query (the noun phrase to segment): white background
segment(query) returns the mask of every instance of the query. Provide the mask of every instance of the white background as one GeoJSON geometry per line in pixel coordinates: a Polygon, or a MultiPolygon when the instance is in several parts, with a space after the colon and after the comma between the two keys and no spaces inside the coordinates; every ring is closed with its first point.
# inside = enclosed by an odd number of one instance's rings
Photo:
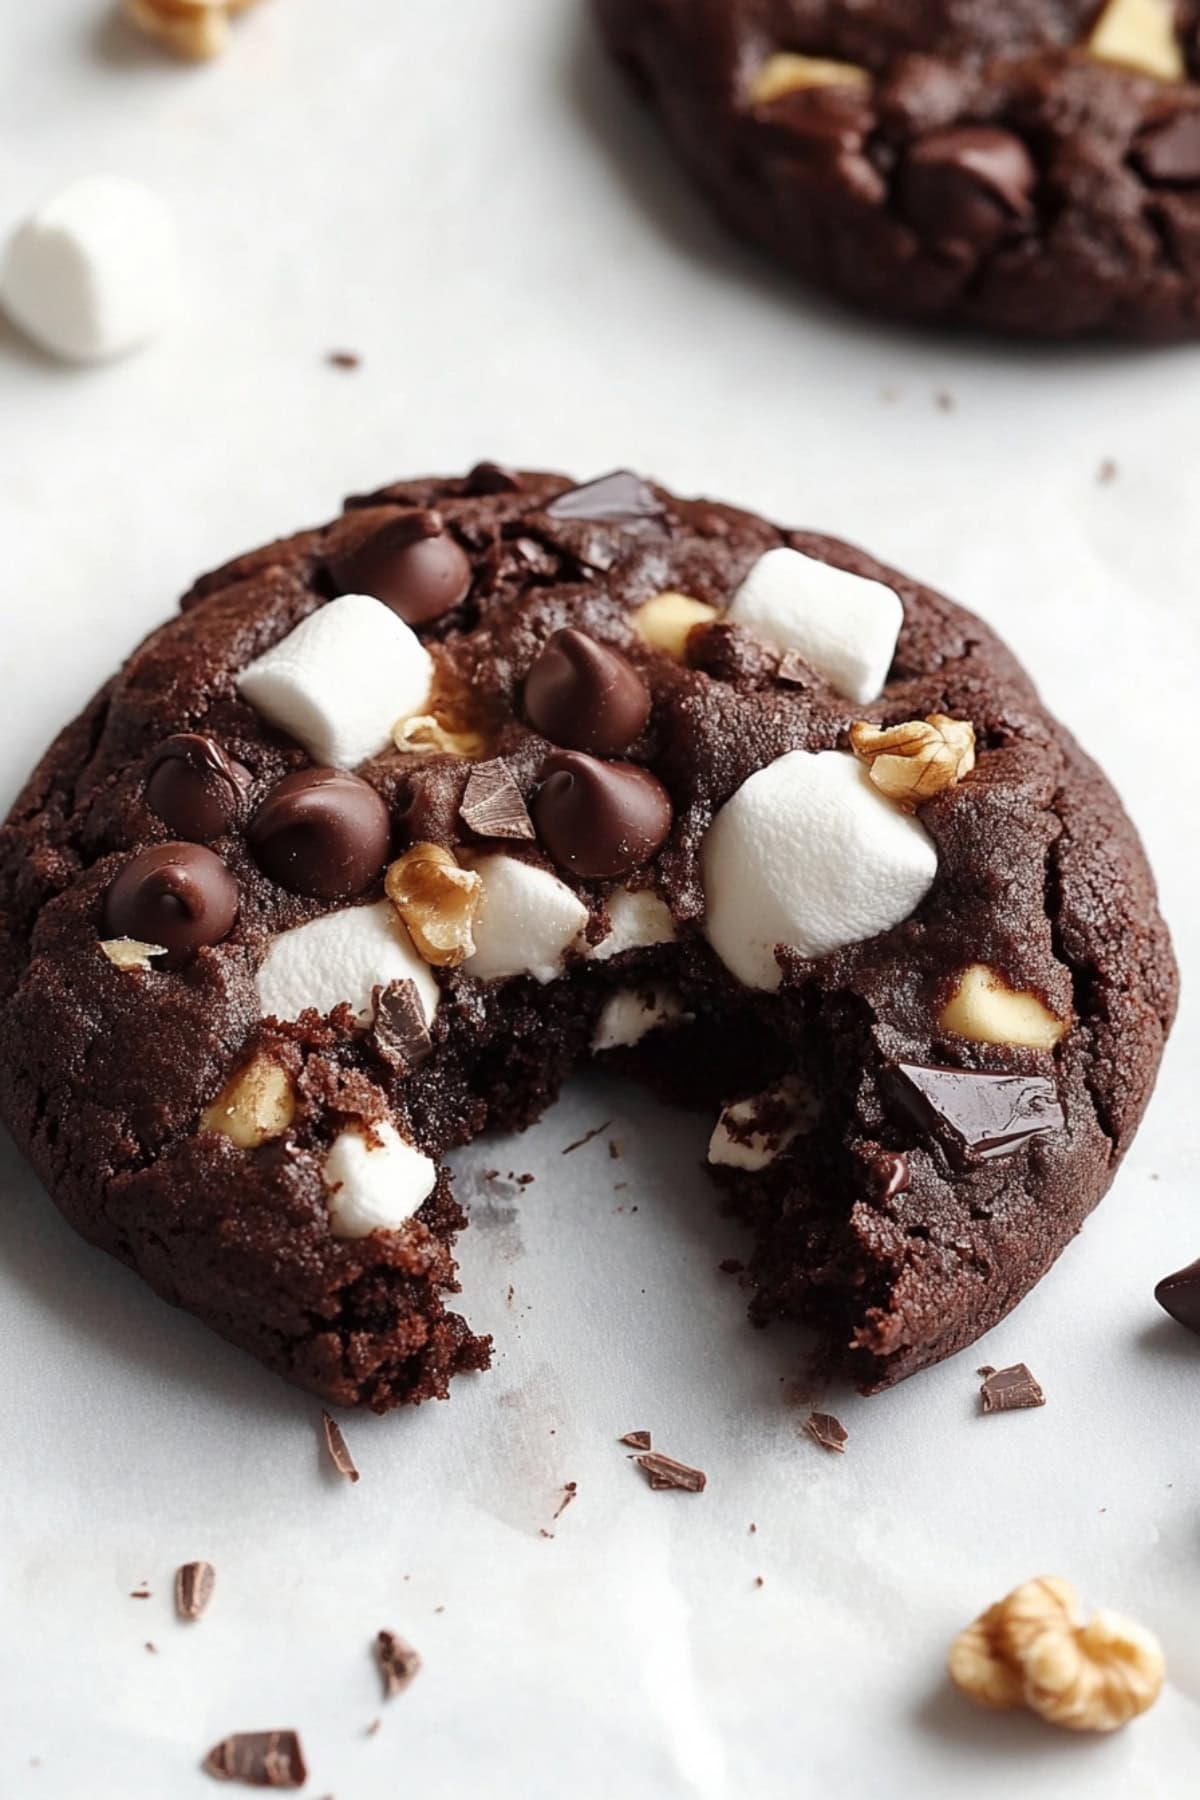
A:
{"type": "MultiPolygon", "coordinates": [[[[267,1375],[71,1237],[5,1140],[0,1156],[0,1389],[7,1430],[0,1498],[0,1797],[175,1800],[212,1791],[196,1764],[231,1729],[300,1726],[315,1796],[741,1800],[908,1795],[1157,1797],[1193,1794],[1200,1741],[1200,1511],[1197,1488],[1200,1343],[1166,1321],[1151,1299],[1154,1279],[1200,1253],[1195,1167],[1197,1016],[1187,999],[1150,1117],[1107,1203],[1033,1297],[974,1351],[880,1399],[829,1396],[852,1434],[845,1458],[826,1456],[801,1434],[798,1337],[749,1331],[737,1282],[715,1267],[746,1248],[699,1175],[705,1124],[671,1121],[628,1090],[581,1083],[535,1134],[463,1157],[465,1311],[497,1340],[496,1369],[416,1415],[344,1421],[364,1476],[354,1489],[321,1469],[316,1404],[267,1375]],[[983,1606],[1034,1573],[1059,1573],[1158,1629],[1172,1670],[1161,1706],[1114,1741],[1079,1741],[1023,1719],[977,1714],[942,1682],[947,1642],[983,1606]],[[711,1476],[704,1496],[651,1493],[614,1440],[636,1426],[711,1476]],[[975,1365],[1029,1360],[1050,1395],[1042,1412],[979,1418],[975,1365]],[[384,1624],[424,1652],[419,1683],[384,1710],[367,1649],[384,1624]],[[202,1626],[176,1625],[168,1596],[175,1564],[202,1555],[218,1565],[218,1597],[202,1626]],[[494,1165],[538,1174],[527,1190],[478,1180],[494,1165]],[[612,1129],[563,1162],[562,1146],[608,1117],[612,1129]],[[565,1481],[579,1498],[551,1523],[565,1481]]],[[[0,230],[60,182],[101,168],[150,180],[174,205],[187,251],[186,307],[170,332],[140,358],[93,373],[55,367],[0,326],[0,647],[5,803],[42,747],[202,566],[333,511],[345,491],[489,457],[592,475],[620,463],[860,542],[972,604],[1005,633],[1083,740],[1107,764],[1147,837],[1186,971],[1196,966],[1197,389],[1200,351],[1041,350],[916,338],[836,313],[724,239],[614,80],[570,0],[273,0],[244,21],[225,60],[199,71],[175,65],[105,20],[102,0],[8,0],[0,29],[0,230]],[[365,358],[351,375],[322,360],[339,346],[365,358]]]]}

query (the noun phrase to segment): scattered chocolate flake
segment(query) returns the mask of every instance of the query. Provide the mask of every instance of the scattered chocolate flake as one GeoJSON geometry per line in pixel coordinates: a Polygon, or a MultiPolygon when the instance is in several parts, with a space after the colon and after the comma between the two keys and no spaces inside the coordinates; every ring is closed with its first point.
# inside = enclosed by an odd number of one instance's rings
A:
{"type": "Polygon", "coordinates": [[[218,1780],[238,1782],[248,1786],[267,1788],[299,1788],[307,1780],[307,1770],[298,1734],[292,1730],[233,1734],[212,1748],[202,1765],[204,1772],[218,1780]]]}
{"type": "Polygon", "coordinates": [[[158,1654],[157,1646],[151,1641],[146,1641],[144,1645],[146,1652],[154,1655],[158,1654]]]}
{"type": "Polygon", "coordinates": [[[563,1497],[553,1517],[556,1521],[577,1496],[577,1484],[574,1480],[564,1484],[563,1497]]]}
{"type": "Polygon", "coordinates": [[[147,1585],[143,1584],[140,1588],[131,1591],[129,1597],[138,1600],[148,1600],[152,1598],[152,1594],[147,1585]]]}
{"type": "Polygon", "coordinates": [[[670,1457],[657,1452],[648,1452],[637,1456],[634,1460],[647,1475],[650,1487],[657,1490],[676,1490],[701,1493],[706,1487],[707,1477],[703,1471],[688,1466],[670,1457]]]}
{"type": "Polygon", "coordinates": [[[733,1258],[727,1258],[718,1265],[719,1271],[731,1275],[739,1274],[744,1271],[745,1263],[733,1258]]]}
{"type": "Polygon", "coordinates": [[[652,1438],[649,1430],[634,1430],[623,1435],[618,1441],[634,1449],[641,1451],[650,1451],[652,1447],[652,1438]]]}
{"type": "Polygon", "coordinates": [[[341,1428],[327,1411],[322,1411],[322,1419],[325,1445],[329,1456],[338,1473],[355,1483],[360,1479],[359,1472],[354,1463],[341,1428]]]}
{"type": "Polygon", "coordinates": [[[523,1173],[515,1177],[517,1184],[521,1186],[528,1186],[534,1182],[535,1176],[531,1173],[523,1173]]]}
{"type": "Polygon", "coordinates": [[[955,395],[947,390],[936,392],[935,401],[938,410],[948,413],[956,410],[957,402],[955,395]]]}
{"type": "Polygon", "coordinates": [[[813,1411],[805,1422],[804,1429],[819,1446],[828,1451],[843,1454],[848,1440],[848,1433],[838,1419],[831,1414],[821,1411],[813,1411]]]}
{"type": "Polygon", "coordinates": [[[535,830],[519,788],[506,762],[501,757],[475,765],[470,774],[458,815],[471,831],[484,838],[534,840],[535,830]]]}
{"type": "Polygon", "coordinates": [[[616,1160],[620,1158],[622,1153],[619,1143],[615,1140],[610,1139],[608,1147],[610,1159],[616,1160]]]}
{"type": "Polygon", "coordinates": [[[364,1736],[371,1737],[376,1735],[380,1729],[382,1724],[382,1719],[377,1717],[364,1729],[364,1736]]]}
{"type": "Polygon", "coordinates": [[[812,668],[797,650],[789,649],[783,655],[776,669],[776,679],[784,684],[804,686],[812,682],[812,668]]]}
{"type": "Polygon", "coordinates": [[[1110,458],[1106,458],[1100,463],[1097,473],[1097,482],[1101,485],[1107,485],[1111,483],[1117,478],[1119,471],[1117,462],[1110,458]]]}
{"type": "Polygon", "coordinates": [[[985,1379],[996,1372],[993,1365],[983,1365],[976,1371],[981,1379],[985,1379]]]}
{"type": "Polygon", "coordinates": [[[1026,1364],[1022,1363],[998,1370],[993,1370],[984,1378],[981,1393],[982,1412],[987,1413],[1038,1407],[1045,1405],[1044,1392],[1026,1364]]]}
{"type": "Polygon", "coordinates": [[[203,1560],[186,1563],[177,1569],[175,1579],[175,1605],[179,1618],[188,1621],[196,1621],[200,1619],[211,1601],[215,1583],[215,1570],[212,1564],[203,1560]]]}
{"type": "Polygon", "coordinates": [[[764,1578],[760,1575],[755,1577],[754,1584],[756,1588],[762,1588],[764,1585],[764,1578]]]}
{"type": "Polygon", "coordinates": [[[757,1533],[757,1527],[755,1522],[751,1522],[749,1526],[749,1533],[753,1535],[757,1533]]]}
{"type": "Polygon", "coordinates": [[[515,1289],[513,1285],[509,1284],[507,1291],[506,1299],[509,1306],[513,1304],[515,1293],[515,1289]]]}
{"type": "Polygon", "coordinates": [[[591,1129],[581,1137],[568,1145],[562,1150],[561,1154],[566,1155],[589,1143],[604,1132],[611,1124],[613,1120],[609,1119],[596,1127],[591,1129]]]}
{"type": "Polygon", "coordinates": [[[342,370],[356,370],[362,365],[362,358],[358,353],[346,350],[335,350],[328,353],[326,359],[329,365],[342,370]]]}
{"type": "Polygon", "coordinates": [[[554,1533],[546,1528],[540,1526],[538,1535],[544,1539],[551,1540],[555,1537],[554,1533]]]}
{"type": "Polygon", "coordinates": [[[372,1045],[378,1055],[396,1072],[407,1073],[426,1059],[432,1051],[432,1041],[425,1019],[424,1011],[415,982],[409,977],[375,989],[375,1015],[372,1033],[372,1045]]]}
{"type": "Polygon", "coordinates": [[[383,1683],[385,1699],[390,1699],[404,1692],[411,1684],[421,1669],[421,1657],[417,1651],[391,1631],[379,1630],[375,1640],[375,1652],[383,1683]]]}

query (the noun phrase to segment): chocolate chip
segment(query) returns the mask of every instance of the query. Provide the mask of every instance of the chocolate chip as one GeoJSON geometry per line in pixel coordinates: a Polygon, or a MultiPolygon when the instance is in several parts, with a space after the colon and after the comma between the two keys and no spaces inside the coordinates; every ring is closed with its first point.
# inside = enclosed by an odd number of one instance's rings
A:
{"type": "Polygon", "coordinates": [[[470,496],[480,496],[516,493],[522,491],[523,485],[520,475],[506,466],[490,461],[483,461],[475,465],[466,478],[464,493],[470,496]]]}
{"type": "Polygon", "coordinates": [[[1132,153],[1133,163],[1147,180],[1160,185],[1194,186],[1200,183],[1200,111],[1187,111],[1178,114],[1164,123],[1144,129],[1136,139],[1132,153]]]}
{"type": "Polygon", "coordinates": [[[564,492],[546,507],[547,515],[558,520],[598,521],[628,524],[664,517],[665,509],[652,489],[638,475],[626,470],[620,470],[564,492]]]}
{"type": "Polygon", "coordinates": [[[662,846],[671,828],[673,814],[670,797],[661,782],[650,772],[632,763],[605,763],[578,752],[568,751],[554,753],[544,764],[543,781],[532,806],[538,833],[559,867],[578,876],[601,879],[619,877],[648,862],[662,846]]]}
{"type": "Polygon", "coordinates": [[[151,762],[145,790],[146,804],[178,838],[204,843],[225,834],[236,821],[246,791],[252,779],[249,771],[224,751],[212,738],[201,734],[183,733],[171,736],[159,746],[151,762]]]}
{"type": "Polygon", "coordinates": [[[327,1411],[322,1411],[322,1423],[325,1448],[336,1471],[352,1483],[357,1483],[360,1476],[340,1426],[327,1411]]]}
{"type": "Polygon", "coordinates": [[[650,1487],[657,1490],[676,1490],[692,1492],[703,1492],[707,1484],[707,1478],[704,1472],[657,1452],[646,1452],[635,1457],[634,1461],[647,1475],[650,1487]]]}
{"type": "Polygon", "coordinates": [[[104,902],[104,936],[128,937],[166,949],[161,966],[176,968],[189,961],[199,949],[222,941],[232,928],[238,913],[239,893],[235,879],[221,858],[201,845],[173,841],[145,849],[128,861],[109,887],[104,902]]]}
{"type": "Polygon", "coordinates": [[[999,1370],[990,1370],[984,1378],[980,1396],[982,1411],[986,1414],[1011,1410],[1042,1407],[1045,1403],[1045,1394],[1028,1366],[1022,1363],[999,1370]]]}
{"type": "Polygon", "coordinates": [[[622,654],[575,628],[563,628],[552,635],[529,670],[524,687],[525,711],[534,728],[554,743],[603,756],[618,755],[627,750],[646,726],[651,704],[649,691],[639,674],[622,654]]]}
{"type": "Polygon", "coordinates": [[[372,1044],[377,1054],[398,1073],[407,1073],[427,1059],[432,1050],[432,1042],[417,987],[411,979],[405,978],[375,991],[375,1014],[372,1032],[372,1044]]]}
{"type": "Polygon", "coordinates": [[[203,1771],[218,1780],[237,1782],[251,1787],[289,1789],[302,1787],[307,1779],[307,1770],[298,1734],[293,1730],[233,1734],[212,1748],[202,1765],[203,1771]]]}
{"type": "Polygon", "coordinates": [[[535,832],[521,792],[506,762],[502,758],[475,764],[471,770],[458,814],[469,829],[483,837],[522,840],[533,840],[535,832]]]}
{"type": "Polygon", "coordinates": [[[803,1429],[819,1446],[828,1451],[844,1455],[849,1434],[839,1420],[832,1414],[820,1411],[813,1411],[805,1422],[803,1429]]]}
{"type": "Polygon", "coordinates": [[[981,250],[989,247],[1015,223],[1029,219],[1038,172],[1022,140],[1007,131],[988,126],[963,126],[934,131],[919,139],[909,152],[900,179],[901,205],[911,224],[934,242],[962,241],[981,250]]]}
{"type": "Polygon", "coordinates": [[[379,1630],[375,1642],[376,1656],[383,1682],[385,1698],[389,1699],[402,1693],[412,1682],[421,1669],[421,1658],[418,1652],[391,1631],[379,1630]]]}
{"type": "Polygon", "coordinates": [[[1155,1298],[1168,1314],[1187,1329],[1200,1334],[1200,1259],[1183,1269],[1162,1279],[1155,1287],[1155,1298]]]}
{"type": "Polygon", "coordinates": [[[210,1604],[215,1584],[215,1569],[211,1563],[202,1560],[185,1564],[178,1568],[175,1579],[175,1602],[177,1614],[183,1621],[198,1621],[210,1604]]]}
{"type": "Polygon", "coordinates": [[[472,584],[473,568],[464,551],[446,529],[440,513],[423,509],[403,513],[377,530],[364,543],[328,564],[328,572],[338,594],[363,593],[382,601],[411,626],[438,619],[465,600],[472,584]]]}
{"type": "Polygon", "coordinates": [[[363,892],[379,876],[387,860],[391,834],[390,814],[382,798],[368,783],[342,770],[304,769],[283,778],[268,794],[250,822],[248,838],[257,861],[269,877],[292,892],[324,899],[349,899],[363,892]]]}
{"type": "Polygon", "coordinates": [[[958,1160],[988,1159],[1015,1154],[1035,1136],[1062,1129],[1066,1120],[1053,1080],[1043,1076],[997,1074],[934,1066],[897,1064],[884,1074],[883,1087],[888,1098],[906,1118],[942,1135],[958,1160]]]}

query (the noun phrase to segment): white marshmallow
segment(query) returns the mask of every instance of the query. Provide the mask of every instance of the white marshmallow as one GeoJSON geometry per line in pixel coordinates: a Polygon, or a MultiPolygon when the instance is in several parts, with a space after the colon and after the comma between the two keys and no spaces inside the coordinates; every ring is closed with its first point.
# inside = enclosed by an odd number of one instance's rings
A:
{"type": "Polygon", "coordinates": [[[592,1048],[596,1052],[635,1045],[656,1028],[683,1016],[682,1004],[678,996],[670,990],[654,988],[630,989],[620,990],[609,997],[599,1013],[594,1030],[592,1048]]]}
{"type": "Polygon", "coordinates": [[[760,637],[781,649],[795,649],[812,668],[842,695],[863,705],[882,693],[905,614],[898,594],[881,583],[840,570],[784,546],[765,553],[751,570],[728,608],[727,619],[750,628],[760,637]]]}
{"type": "Polygon", "coordinates": [[[465,972],[484,980],[528,974],[544,985],[560,976],[564,953],[575,941],[588,920],[588,909],[573,891],[547,871],[498,852],[475,859],[472,865],[483,881],[482,900],[473,926],[476,951],[462,966],[465,972]]]}
{"type": "Polygon", "coordinates": [[[433,661],[416,635],[390,608],[368,595],[344,595],[313,612],[286,637],[243,670],[237,682],[241,693],[267,720],[300,742],[317,764],[349,770],[390,745],[394,724],[425,707],[433,677],[433,661]]]}
{"type": "Polygon", "coordinates": [[[765,1168],[799,1136],[812,1130],[819,1115],[819,1106],[810,1089],[796,1077],[785,1077],[780,1083],[757,1096],[725,1107],[711,1136],[707,1160],[712,1164],[756,1171],[765,1168]]]}
{"type": "Polygon", "coordinates": [[[673,941],[677,935],[670,910],[662,899],[651,890],[632,892],[622,886],[613,892],[608,901],[611,929],[606,937],[585,953],[590,961],[606,961],[626,950],[651,947],[673,941]]]}
{"type": "Polygon", "coordinates": [[[344,1001],[350,1005],[359,1023],[369,1023],[373,1015],[373,988],[410,978],[415,983],[428,1025],[435,1015],[441,991],[428,965],[419,957],[404,926],[391,903],[387,899],[371,905],[341,909],[280,934],[271,941],[256,978],[263,1015],[291,1022],[310,1007],[325,1017],[344,1001]]]}
{"type": "Polygon", "coordinates": [[[19,227],[10,241],[0,272],[0,300],[13,321],[44,349],[65,360],[94,363],[121,356],[154,336],[174,309],[178,286],[174,227],[168,209],[158,196],[134,181],[103,175],[86,177],[60,191],[19,227]]]}
{"type": "Polygon", "coordinates": [[[321,1172],[328,1190],[332,1233],[339,1238],[360,1239],[376,1231],[394,1231],[411,1219],[437,1183],[436,1164],[399,1135],[392,1123],[383,1121],[371,1125],[342,1130],[329,1149],[321,1172]]]}
{"type": "Polygon", "coordinates": [[[848,753],[788,753],[749,778],[716,815],[702,846],[702,866],[707,905],[706,930],[710,943],[731,972],[749,987],[776,990],[782,977],[773,952],[782,943],[806,958],[820,957],[846,945],[871,938],[906,919],[929,891],[937,872],[937,851],[920,822],[897,809],[870,781],[865,767],[848,753]]]}

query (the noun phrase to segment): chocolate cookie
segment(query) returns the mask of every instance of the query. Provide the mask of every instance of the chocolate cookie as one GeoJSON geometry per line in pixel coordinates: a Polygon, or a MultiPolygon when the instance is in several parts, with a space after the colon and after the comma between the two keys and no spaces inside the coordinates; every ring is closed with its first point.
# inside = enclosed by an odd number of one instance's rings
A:
{"type": "Polygon", "coordinates": [[[486,1365],[490,1349],[447,1305],[461,1215],[440,1158],[484,1128],[510,1130],[539,1116],[572,1068],[596,1055],[713,1116],[709,1164],[755,1235],[753,1315],[810,1319],[865,1389],[881,1388],[965,1345],[1000,1318],[1045,1271],[1107,1187],[1146,1104],[1175,1004],[1175,968],[1142,851],[1111,787],[1050,716],[1008,651],[978,619],[847,545],[708,502],[685,502],[624,472],[583,485],[483,464],[464,479],[411,481],[353,501],[333,524],[242,557],[203,579],[46,754],[0,836],[0,1111],[76,1229],[274,1369],[335,1401],[383,1408],[445,1394],[451,1375],[486,1365]]]}
{"type": "Polygon", "coordinates": [[[607,40],[663,120],[695,178],[732,227],[846,300],[918,321],[946,321],[1050,338],[1100,332],[1153,340],[1200,333],[1200,7],[1195,0],[595,0],[607,40]]]}

